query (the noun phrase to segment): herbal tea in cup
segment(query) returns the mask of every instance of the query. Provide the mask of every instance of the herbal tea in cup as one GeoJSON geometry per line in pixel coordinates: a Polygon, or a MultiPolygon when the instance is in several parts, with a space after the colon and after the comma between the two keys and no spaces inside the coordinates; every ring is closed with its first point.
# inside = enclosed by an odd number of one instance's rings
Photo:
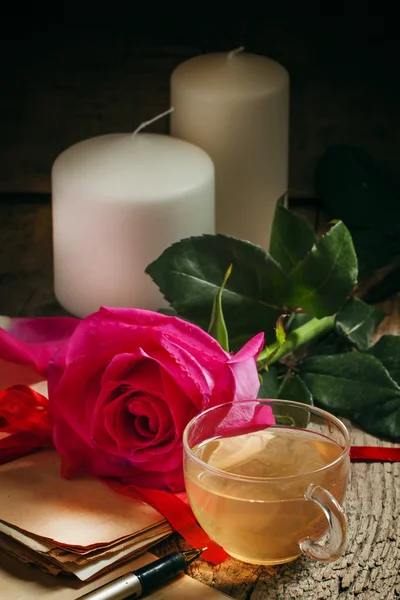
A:
{"type": "Polygon", "coordinates": [[[343,551],[346,534],[346,521],[341,504],[344,498],[350,470],[349,451],[350,444],[349,435],[343,423],[325,411],[303,404],[281,400],[249,400],[224,404],[205,411],[193,419],[187,426],[184,433],[184,460],[186,489],[191,506],[198,521],[208,535],[233,557],[248,563],[270,565],[292,561],[303,553],[317,560],[328,561],[336,560],[343,551]]]}

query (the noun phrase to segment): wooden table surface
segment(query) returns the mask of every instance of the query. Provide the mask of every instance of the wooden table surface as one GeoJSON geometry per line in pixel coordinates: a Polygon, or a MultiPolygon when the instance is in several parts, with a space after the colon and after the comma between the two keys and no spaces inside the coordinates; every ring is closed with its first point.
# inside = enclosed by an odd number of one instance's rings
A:
{"type": "MultiPolygon", "coordinates": [[[[348,518],[348,541],[346,553],[339,561],[329,564],[318,564],[306,558],[302,558],[288,565],[272,568],[247,565],[232,559],[216,567],[201,561],[194,563],[189,571],[193,577],[239,600],[318,600],[322,599],[343,600],[394,600],[400,596],[400,463],[374,464],[357,463],[352,465],[352,475],[345,506],[348,518]]],[[[65,314],[54,297],[52,285],[51,211],[49,203],[17,204],[5,201],[0,203],[0,314],[12,316],[48,316],[65,314]]],[[[384,302],[380,306],[389,315],[379,328],[379,334],[388,333],[400,334],[400,298],[384,302]]],[[[173,549],[186,547],[184,540],[176,534],[152,550],[159,555],[173,549]]],[[[366,434],[351,428],[353,443],[388,445],[366,434]]]]}

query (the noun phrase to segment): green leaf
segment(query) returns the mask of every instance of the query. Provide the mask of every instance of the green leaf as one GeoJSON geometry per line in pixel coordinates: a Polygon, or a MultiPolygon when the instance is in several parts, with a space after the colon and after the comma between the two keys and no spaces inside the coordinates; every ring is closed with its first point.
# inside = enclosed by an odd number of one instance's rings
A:
{"type": "MultiPolygon", "coordinates": [[[[279,379],[277,371],[275,367],[271,367],[269,371],[263,374],[263,379],[258,398],[268,399],[280,399],[293,401],[311,405],[313,404],[312,397],[304,382],[296,375],[291,375],[290,377],[284,376],[279,379]]],[[[285,407],[283,406],[279,408],[279,414],[275,413],[276,422],[281,425],[295,425],[298,427],[306,427],[308,424],[308,414],[301,409],[297,409],[292,407],[285,407]]]]}
{"type": "Polygon", "coordinates": [[[313,316],[306,313],[292,313],[289,318],[286,327],[286,331],[289,333],[300,327],[306,323],[313,319],[313,316]]]}
{"type": "Polygon", "coordinates": [[[319,318],[333,314],[342,306],[352,291],[357,281],[357,260],[349,231],[343,223],[340,222],[333,226],[326,235],[319,239],[306,258],[295,267],[290,274],[290,291],[287,305],[292,308],[300,307],[315,317],[319,318]]]}
{"type": "Polygon", "coordinates": [[[395,399],[400,399],[400,387],[390,376],[388,372],[377,358],[366,353],[355,352],[330,356],[320,356],[307,359],[300,365],[301,376],[311,393],[315,401],[327,409],[337,411],[347,415],[356,414],[395,399]]]}
{"type": "Polygon", "coordinates": [[[380,338],[378,342],[368,350],[368,354],[374,356],[381,361],[381,362],[387,370],[392,378],[400,385],[400,336],[392,335],[385,335],[380,338]]]}
{"type": "Polygon", "coordinates": [[[390,227],[396,222],[400,222],[400,195],[390,176],[379,167],[367,152],[358,148],[349,146],[337,146],[329,149],[318,164],[315,177],[315,184],[317,195],[322,198],[326,212],[333,217],[340,218],[349,226],[371,229],[390,227]]]}
{"type": "Polygon", "coordinates": [[[278,372],[275,367],[271,367],[268,371],[264,371],[261,375],[261,383],[260,388],[258,394],[258,398],[265,399],[272,399],[277,398],[278,390],[279,389],[278,372]]]}
{"type": "Polygon", "coordinates": [[[307,356],[332,355],[348,352],[354,348],[353,344],[352,344],[344,337],[339,335],[334,331],[323,338],[315,341],[308,349],[307,356]]]}
{"type": "Polygon", "coordinates": [[[378,437],[388,439],[396,442],[400,441],[400,400],[396,398],[376,407],[372,407],[367,411],[353,416],[352,420],[358,425],[370,433],[378,437]]]}
{"type": "Polygon", "coordinates": [[[228,334],[224,318],[222,307],[222,295],[232,270],[232,265],[230,265],[225,275],[223,282],[214,299],[211,318],[208,333],[216,339],[225,351],[229,351],[229,343],[228,334]]]}
{"type": "Polygon", "coordinates": [[[240,336],[241,341],[263,330],[266,334],[267,340],[273,341],[274,335],[273,327],[282,310],[287,292],[287,279],[278,263],[259,247],[245,241],[221,235],[204,235],[184,239],[167,248],[162,255],[147,267],[146,271],[159,287],[161,291],[179,315],[190,320],[206,330],[208,325],[214,299],[229,265],[233,265],[232,274],[226,285],[224,293],[224,316],[230,338],[231,346],[235,346],[235,337],[240,336]]]}
{"type": "Polygon", "coordinates": [[[270,248],[270,254],[282,267],[287,274],[304,258],[307,253],[317,241],[317,237],[313,228],[306,220],[283,206],[283,198],[277,202],[271,235],[270,248]]]}
{"type": "Polygon", "coordinates": [[[262,373],[262,381],[259,392],[258,398],[268,399],[279,399],[290,400],[306,404],[312,405],[313,401],[312,396],[306,385],[298,375],[292,375],[288,377],[285,374],[278,378],[278,372],[275,367],[271,367],[269,371],[262,373]]]}
{"type": "Polygon", "coordinates": [[[173,308],[169,307],[165,307],[158,309],[157,312],[168,316],[177,316],[177,313],[173,308]]]}
{"type": "Polygon", "coordinates": [[[297,375],[293,375],[289,378],[285,379],[279,391],[279,398],[299,402],[304,404],[313,405],[313,400],[312,395],[310,391],[304,381],[297,375]]]}
{"type": "Polygon", "coordinates": [[[385,317],[385,313],[357,299],[350,298],[339,313],[337,314],[335,323],[337,331],[345,336],[361,350],[366,350],[370,345],[371,338],[375,330],[385,317]]]}
{"type": "MultiPolygon", "coordinates": [[[[313,405],[313,400],[310,392],[304,382],[297,375],[293,375],[289,378],[285,378],[277,396],[281,399],[290,400],[304,404],[313,405]]],[[[300,408],[289,407],[280,409],[280,416],[288,418],[292,421],[292,425],[297,427],[306,428],[309,423],[309,413],[300,408]]],[[[283,425],[285,423],[283,418],[282,423],[283,425]]]]}

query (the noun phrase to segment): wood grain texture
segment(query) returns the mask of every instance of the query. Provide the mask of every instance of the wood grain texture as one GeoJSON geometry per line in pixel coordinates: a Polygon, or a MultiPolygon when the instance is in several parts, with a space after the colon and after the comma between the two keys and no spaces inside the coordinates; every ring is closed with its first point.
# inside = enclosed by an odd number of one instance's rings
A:
{"type": "MultiPolygon", "coordinates": [[[[278,568],[270,568],[246,565],[232,559],[216,567],[199,560],[193,564],[189,572],[195,578],[239,600],[376,600],[395,600],[400,594],[400,463],[388,464],[352,464],[352,474],[346,502],[349,528],[347,550],[340,560],[332,564],[319,564],[305,558],[278,568]]],[[[35,204],[17,205],[3,203],[0,207],[0,314],[23,316],[58,315],[66,314],[55,300],[52,287],[51,216],[50,206],[35,204]]],[[[388,316],[379,328],[378,335],[389,333],[400,334],[400,299],[393,299],[380,304],[388,316]]],[[[169,550],[186,547],[184,541],[176,534],[153,549],[159,556],[169,550]]],[[[387,444],[351,427],[353,444],[387,444]]]]}

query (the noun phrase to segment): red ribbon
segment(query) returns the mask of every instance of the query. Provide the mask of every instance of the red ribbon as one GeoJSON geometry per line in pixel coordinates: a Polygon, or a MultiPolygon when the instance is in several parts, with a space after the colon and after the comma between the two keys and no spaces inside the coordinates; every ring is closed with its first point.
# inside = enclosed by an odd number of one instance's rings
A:
{"type": "Polygon", "coordinates": [[[0,465],[28,454],[39,448],[52,447],[52,430],[48,412],[48,399],[44,396],[25,385],[17,385],[0,391],[0,465]]]}
{"type": "Polygon", "coordinates": [[[383,447],[373,446],[351,446],[350,451],[350,456],[351,460],[356,461],[366,461],[389,462],[400,462],[400,448],[383,447]]]}
{"type": "MultiPolygon", "coordinates": [[[[52,446],[51,424],[48,412],[48,399],[39,393],[24,385],[17,385],[0,391],[0,465],[23,456],[40,448],[52,446]]],[[[208,547],[203,557],[214,564],[218,564],[227,558],[225,551],[209,539],[207,535],[199,526],[191,509],[178,495],[158,490],[143,488],[135,486],[125,486],[115,481],[105,480],[108,485],[117,492],[130,497],[139,497],[160,512],[172,526],[178,532],[194,547],[208,547]]],[[[350,450],[350,459],[356,461],[400,461],[400,447],[396,448],[372,446],[352,446],[350,450]]]]}

